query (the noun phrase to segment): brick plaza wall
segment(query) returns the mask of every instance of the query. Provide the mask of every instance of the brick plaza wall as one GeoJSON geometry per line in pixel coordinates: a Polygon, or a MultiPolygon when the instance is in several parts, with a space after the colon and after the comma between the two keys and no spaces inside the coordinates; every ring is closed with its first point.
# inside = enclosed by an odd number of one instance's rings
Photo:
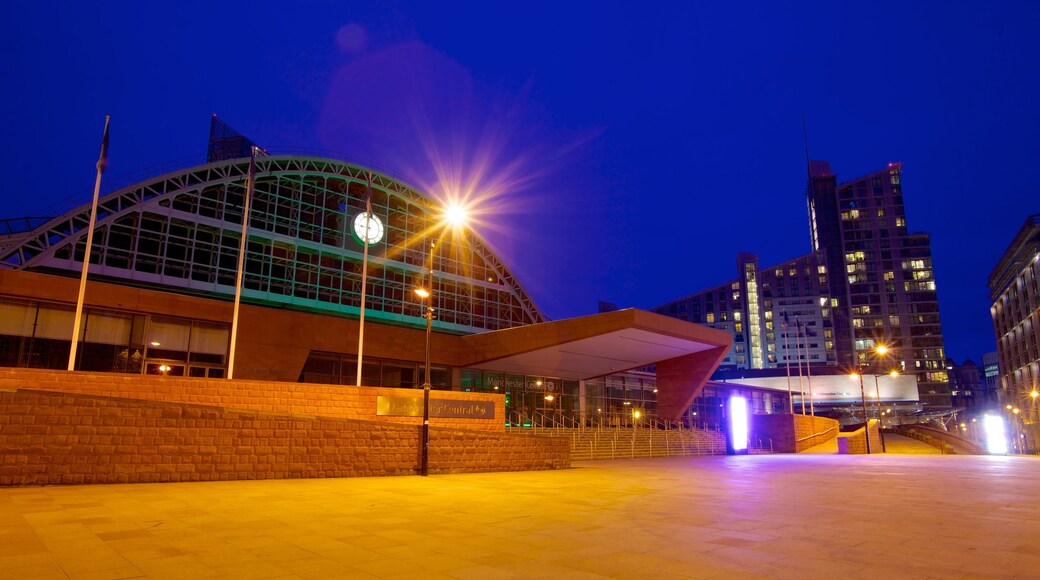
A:
{"type": "Polygon", "coordinates": [[[764,414],[753,416],[751,428],[754,436],[768,437],[773,441],[773,451],[784,453],[795,453],[800,452],[835,438],[838,433],[838,421],[828,418],[794,414],[764,414]]]}
{"type": "MultiPolygon", "coordinates": [[[[0,486],[78,484],[409,475],[419,473],[420,427],[344,419],[305,417],[183,404],[56,392],[0,390],[0,486]]],[[[571,465],[567,439],[431,428],[429,470],[431,474],[472,472],[561,469],[571,465]]]]}
{"type": "MultiPolygon", "coordinates": [[[[190,378],[91,372],[16,368],[2,367],[0,371],[0,389],[26,389],[211,406],[231,409],[309,415],[333,418],[366,420],[409,425],[421,425],[422,417],[376,416],[376,397],[381,396],[423,398],[422,389],[402,389],[262,381],[190,378]]],[[[468,430],[504,432],[504,396],[494,394],[433,390],[430,399],[447,399],[473,401],[492,401],[495,406],[495,417],[491,419],[445,418],[431,418],[431,426],[468,430]]]]}
{"type": "MultiPolygon", "coordinates": [[[[844,452],[850,454],[867,454],[866,430],[863,427],[853,432],[843,433],[839,436],[845,440],[845,451],[842,451],[842,445],[839,446],[839,452],[844,452]]],[[[882,453],[882,448],[879,429],[877,420],[871,419],[868,423],[868,427],[870,434],[870,445],[871,453],[882,453]]]]}

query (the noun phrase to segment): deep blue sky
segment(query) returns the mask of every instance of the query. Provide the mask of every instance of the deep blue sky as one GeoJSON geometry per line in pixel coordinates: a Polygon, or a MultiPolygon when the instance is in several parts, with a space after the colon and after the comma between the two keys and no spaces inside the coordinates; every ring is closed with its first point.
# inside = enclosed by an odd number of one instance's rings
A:
{"type": "Polygon", "coordinates": [[[266,2],[51,2],[14,0],[0,43],[5,218],[40,213],[50,205],[88,201],[105,113],[113,116],[108,185],[202,159],[212,112],[268,149],[337,152],[349,159],[389,167],[415,185],[433,190],[448,176],[497,197],[484,203],[495,223],[479,226],[552,319],[592,313],[599,299],[644,309],[735,278],[737,251],[757,252],[766,267],[809,250],[802,117],[807,116],[810,155],[830,161],[842,182],[902,160],[908,227],[931,234],[947,353],[959,362],[995,349],[986,284],[988,273],[1028,214],[1040,212],[1040,33],[1040,2],[775,3],[614,3],[266,2]]]}

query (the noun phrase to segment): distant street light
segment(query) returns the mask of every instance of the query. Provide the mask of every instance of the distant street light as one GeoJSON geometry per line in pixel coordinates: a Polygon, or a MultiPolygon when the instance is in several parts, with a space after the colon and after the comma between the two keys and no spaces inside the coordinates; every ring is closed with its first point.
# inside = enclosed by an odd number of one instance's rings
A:
{"type": "Polygon", "coordinates": [[[855,373],[851,373],[850,378],[854,380],[858,379],[861,391],[861,397],[864,422],[864,426],[866,442],[866,450],[867,454],[871,453],[869,426],[869,420],[867,414],[867,409],[863,379],[862,374],[853,372],[855,373]]]}
{"type": "MultiPolygon", "coordinates": [[[[877,411],[879,432],[882,448],[882,452],[886,452],[887,450],[884,438],[883,429],[881,405],[879,385],[879,374],[874,374],[877,402],[877,411]]],[[[898,371],[893,370],[888,373],[893,379],[899,375],[898,371]]],[[[879,346],[879,353],[881,348],[884,348],[879,346]]]]}

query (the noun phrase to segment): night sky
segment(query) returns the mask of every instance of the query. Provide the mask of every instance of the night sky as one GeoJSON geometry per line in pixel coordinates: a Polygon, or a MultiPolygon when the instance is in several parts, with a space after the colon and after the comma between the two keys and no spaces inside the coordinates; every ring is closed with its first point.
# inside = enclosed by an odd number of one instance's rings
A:
{"type": "Polygon", "coordinates": [[[493,244],[550,319],[594,313],[598,299],[645,309],[734,279],[738,251],[756,252],[765,267],[810,251],[805,201],[804,113],[811,158],[829,160],[843,182],[902,161],[908,229],[930,233],[947,353],[959,363],[995,349],[986,282],[988,274],[1028,214],[1040,212],[1040,2],[789,3],[785,2],[656,3],[228,2],[54,2],[14,0],[0,43],[4,218],[53,213],[89,201],[105,114],[112,115],[110,161],[103,189],[203,161],[211,113],[273,152],[319,153],[384,168],[438,197],[457,190],[479,202],[478,231],[493,244]]]}

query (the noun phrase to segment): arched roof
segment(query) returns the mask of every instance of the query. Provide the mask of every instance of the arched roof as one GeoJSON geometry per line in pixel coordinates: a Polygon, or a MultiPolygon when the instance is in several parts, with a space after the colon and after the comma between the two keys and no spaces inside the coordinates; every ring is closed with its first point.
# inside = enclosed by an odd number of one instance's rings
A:
{"type": "MultiPolygon", "coordinates": [[[[371,188],[373,212],[385,225],[386,235],[370,247],[365,315],[385,321],[421,325],[421,306],[410,291],[419,284],[429,262],[427,238],[441,237],[432,259],[437,328],[465,333],[543,322],[545,318],[507,267],[480,236],[471,230],[446,239],[434,231],[439,207],[432,199],[400,181],[364,167],[332,159],[296,156],[258,157],[255,191],[251,205],[243,299],[254,303],[351,316],[359,313],[363,246],[351,232],[350,221],[364,209],[366,192],[371,188]]],[[[230,298],[233,294],[249,159],[234,159],[188,168],[143,181],[103,196],[99,201],[90,271],[91,275],[132,284],[230,298]]],[[[0,239],[0,267],[28,270],[80,272],[91,208],[88,203],[25,233],[0,239]]]]}

